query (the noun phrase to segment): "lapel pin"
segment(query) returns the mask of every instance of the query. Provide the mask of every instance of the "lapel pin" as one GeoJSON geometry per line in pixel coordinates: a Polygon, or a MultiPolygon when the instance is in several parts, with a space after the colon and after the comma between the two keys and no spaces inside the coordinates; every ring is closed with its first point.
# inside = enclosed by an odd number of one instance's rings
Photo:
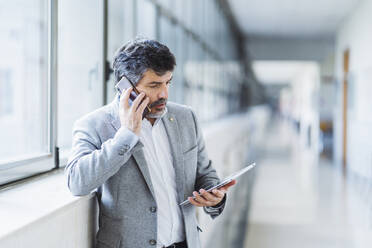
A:
{"type": "Polygon", "coordinates": [[[173,119],[175,118],[171,117],[168,119],[172,122],[175,120],[173,119]]]}

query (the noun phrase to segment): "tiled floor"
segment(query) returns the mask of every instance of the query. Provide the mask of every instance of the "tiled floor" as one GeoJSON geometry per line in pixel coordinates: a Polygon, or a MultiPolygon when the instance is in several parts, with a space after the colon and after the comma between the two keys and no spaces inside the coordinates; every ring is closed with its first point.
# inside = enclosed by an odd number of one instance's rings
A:
{"type": "Polygon", "coordinates": [[[288,248],[292,247],[311,248],[363,248],[372,247],[372,243],[368,239],[372,229],[356,228],[359,222],[352,216],[360,208],[351,186],[344,180],[342,175],[325,159],[318,160],[316,156],[305,150],[299,143],[298,138],[291,127],[284,122],[278,122],[277,125],[272,125],[262,146],[254,185],[251,202],[244,247],[249,248],[288,248]]]}

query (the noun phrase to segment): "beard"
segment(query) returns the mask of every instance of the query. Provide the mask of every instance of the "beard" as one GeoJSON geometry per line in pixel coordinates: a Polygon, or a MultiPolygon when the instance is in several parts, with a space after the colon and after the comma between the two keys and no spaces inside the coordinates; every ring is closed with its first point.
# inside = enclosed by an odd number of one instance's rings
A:
{"type": "Polygon", "coordinates": [[[149,106],[152,111],[146,115],[146,117],[151,118],[160,118],[163,114],[165,110],[165,108],[160,111],[155,112],[153,113],[154,110],[156,110],[156,106],[158,105],[165,104],[166,106],[167,100],[168,99],[162,98],[150,104],[149,106]]]}

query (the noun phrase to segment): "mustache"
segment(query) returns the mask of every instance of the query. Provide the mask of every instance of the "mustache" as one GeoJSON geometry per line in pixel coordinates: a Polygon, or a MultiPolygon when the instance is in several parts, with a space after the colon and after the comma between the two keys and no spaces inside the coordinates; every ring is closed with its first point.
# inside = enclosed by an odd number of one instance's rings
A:
{"type": "Polygon", "coordinates": [[[151,108],[158,105],[165,104],[167,103],[167,99],[163,98],[162,98],[158,100],[152,103],[151,103],[149,107],[151,108]]]}

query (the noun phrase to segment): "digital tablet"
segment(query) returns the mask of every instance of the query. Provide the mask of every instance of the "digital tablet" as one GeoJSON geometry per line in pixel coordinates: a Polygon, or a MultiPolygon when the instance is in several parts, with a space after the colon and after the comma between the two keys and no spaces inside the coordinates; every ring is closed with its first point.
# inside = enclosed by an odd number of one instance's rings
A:
{"type": "MultiPolygon", "coordinates": [[[[224,186],[232,181],[250,170],[256,166],[256,163],[253,163],[249,165],[238,171],[226,178],[217,185],[210,188],[205,191],[210,192],[214,189],[219,188],[220,188],[224,186]]],[[[189,200],[186,200],[179,204],[181,206],[188,204],[190,204],[189,200]]],[[[195,199],[195,196],[191,197],[194,199],[195,199]]]]}

